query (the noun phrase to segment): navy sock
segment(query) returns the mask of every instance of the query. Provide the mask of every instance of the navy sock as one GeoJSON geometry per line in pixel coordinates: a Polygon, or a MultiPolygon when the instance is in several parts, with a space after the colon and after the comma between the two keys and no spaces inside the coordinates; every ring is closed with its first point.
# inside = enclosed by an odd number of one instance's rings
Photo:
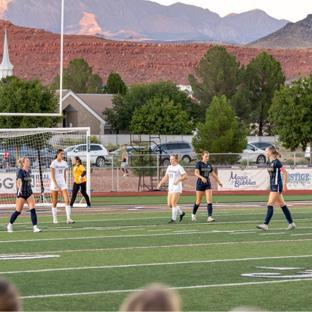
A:
{"type": "Polygon", "coordinates": [[[191,212],[195,215],[196,214],[199,207],[200,206],[195,203],[193,207],[193,212],[191,212]]]}
{"type": "Polygon", "coordinates": [[[267,214],[264,221],[264,224],[268,225],[269,224],[271,219],[273,215],[274,210],[273,206],[268,206],[267,209],[267,214]]]}
{"type": "Polygon", "coordinates": [[[35,209],[31,209],[30,212],[31,215],[31,219],[33,226],[37,225],[37,216],[36,211],[35,209]]]}
{"type": "Polygon", "coordinates": [[[17,211],[14,211],[11,216],[10,219],[9,223],[10,222],[12,225],[14,223],[17,218],[21,213],[17,211]]]}
{"type": "Polygon", "coordinates": [[[293,223],[293,221],[290,211],[286,205],[282,207],[281,208],[289,224],[292,223],[293,223]]]}
{"type": "Polygon", "coordinates": [[[208,203],[210,204],[207,204],[207,208],[208,216],[212,216],[213,210],[212,203],[208,203]]]}

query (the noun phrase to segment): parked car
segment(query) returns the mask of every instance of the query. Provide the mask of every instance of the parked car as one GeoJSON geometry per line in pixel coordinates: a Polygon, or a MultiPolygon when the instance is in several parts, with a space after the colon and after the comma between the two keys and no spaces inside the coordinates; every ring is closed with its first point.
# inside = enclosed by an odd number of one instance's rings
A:
{"type": "Polygon", "coordinates": [[[268,147],[275,145],[269,142],[248,142],[252,145],[258,148],[259,149],[264,150],[268,147]]]}
{"type": "Polygon", "coordinates": [[[196,155],[194,152],[190,143],[182,141],[178,142],[170,142],[159,144],[155,144],[151,149],[152,153],[160,154],[160,161],[161,165],[166,166],[170,165],[170,155],[175,154],[179,155],[179,157],[183,162],[188,163],[196,159],[196,155]]]}
{"type": "MultiPolygon", "coordinates": [[[[90,144],[90,163],[91,165],[95,165],[98,167],[103,167],[110,162],[109,158],[109,154],[106,148],[101,144],[92,144],[94,143],[90,144]]],[[[76,156],[80,157],[83,162],[87,161],[86,160],[86,149],[87,145],[85,144],[81,144],[73,146],[72,146],[65,149],[65,155],[67,159],[68,160],[76,156]]]]}
{"type": "MultiPolygon", "coordinates": [[[[256,162],[254,163],[261,164],[266,163],[266,157],[264,152],[265,146],[264,149],[258,148],[254,143],[248,143],[246,147],[241,155],[241,161],[256,162]]],[[[272,144],[268,145],[271,146],[272,144]]]]}

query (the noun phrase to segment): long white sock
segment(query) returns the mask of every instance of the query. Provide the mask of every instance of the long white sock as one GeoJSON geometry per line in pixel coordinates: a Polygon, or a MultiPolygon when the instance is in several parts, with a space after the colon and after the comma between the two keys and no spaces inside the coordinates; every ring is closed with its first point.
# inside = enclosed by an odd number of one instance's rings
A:
{"type": "Polygon", "coordinates": [[[68,205],[66,205],[65,208],[67,219],[67,220],[71,219],[71,207],[68,205]]]}
{"type": "Polygon", "coordinates": [[[52,207],[52,212],[53,220],[57,220],[57,208],[56,207],[52,207]]]}
{"type": "Polygon", "coordinates": [[[176,207],[172,207],[172,220],[176,221],[178,212],[178,208],[176,207]]]}
{"type": "Polygon", "coordinates": [[[177,206],[177,210],[179,215],[182,215],[183,213],[183,211],[180,206],[177,206]]]}

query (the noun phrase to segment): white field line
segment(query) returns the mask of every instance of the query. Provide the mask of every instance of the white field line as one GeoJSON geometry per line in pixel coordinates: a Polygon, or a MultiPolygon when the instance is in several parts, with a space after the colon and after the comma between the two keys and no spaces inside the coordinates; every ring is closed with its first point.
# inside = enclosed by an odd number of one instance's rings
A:
{"type": "Polygon", "coordinates": [[[114,269],[146,267],[162,266],[181,265],[196,264],[219,263],[226,263],[248,261],[263,260],[286,259],[312,258],[312,254],[308,255],[286,256],[259,257],[242,258],[226,259],[202,260],[185,261],[149,263],[135,264],[112,265],[94,266],[69,267],[48,269],[44,269],[16,271],[0,272],[0,274],[6,274],[4,275],[13,274],[38,273],[54,272],[67,271],[93,270],[114,269]]]}
{"type": "MultiPolygon", "coordinates": [[[[276,280],[270,281],[248,282],[237,283],[217,284],[198,285],[184,286],[176,287],[172,287],[169,289],[177,290],[198,289],[213,288],[234,287],[249,286],[269,284],[273,284],[286,283],[306,281],[311,281],[312,279],[295,279],[291,280],[276,280]]],[[[36,295],[22,296],[21,299],[32,299],[47,298],[60,297],[83,296],[98,295],[126,293],[131,293],[139,290],[137,289],[127,289],[125,290],[111,290],[97,291],[89,292],[67,293],[54,294],[42,295],[36,295]]]]}
{"type": "MultiPolygon", "coordinates": [[[[70,253],[93,252],[103,252],[101,251],[110,252],[118,251],[137,250],[160,249],[183,248],[187,247],[190,248],[204,247],[229,245],[252,244],[267,244],[301,242],[308,242],[312,241],[312,239],[294,239],[292,240],[278,240],[256,241],[249,241],[227,242],[201,243],[195,244],[183,244],[161,245],[135,246],[125,247],[102,248],[76,249],[67,249],[47,251],[40,251],[41,254],[49,254],[70,253]]],[[[26,254],[36,254],[40,252],[38,251],[31,253],[26,254]]],[[[25,254],[25,252],[20,252],[21,254],[25,254]]],[[[20,253],[14,253],[15,255],[20,253]]]]}
{"type": "MultiPolygon", "coordinates": [[[[26,243],[30,242],[34,243],[50,241],[78,240],[91,240],[98,239],[121,238],[135,238],[158,237],[168,236],[189,235],[199,235],[206,234],[227,233],[231,233],[249,231],[251,230],[228,230],[224,231],[218,230],[213,230],[211,231],[189,232],[170,233],[166,232],[166,233],[143,234],[139,234],[117,235],[111,235],[93,236],[71,237],[51,238],[33,239],[27,239],[5,240],[0,240],[0,244],[15,243],[26,243]]],[[[276,228],[275,231],[282,230],[286,230],[283,228],[276,228]]],[[[310,227],[303,227],[300,229],[310,229],[310,227]]],[[[229,243],[230,244],[235,242],[225,242],[225,244],[229,243]]],[[[309,240],[311,239],[306,239],[309,240]]]]}
{"type": "MultiPolygon", "coordinates": [[[[47,228],[43,227],[42,230],[48,229],[49,232],[70,231],[97,230],[101,230],[105,231],[114,230],[137,229],[151,228],[160,227],[164,227],[164,229],[168,229],[168,224],[164,224],[131,225],[120,226],[102,227],[104,226],[96,227],[97,226],[91,227],[74,228],[70,227],[57,227],[53,228],[51,227],[47,228]]],[[[254,220],[246,220],[244,221],[228,221],[216,222],[212,224],[208,224],[207,222],[187,223],[181,223],[181,225],[189,227],[196,225],[204,225],[209,226],[227,224],[253,224],[258,223],[254,220]]],[[[302,219],[296,219],[296,221],[305,221],[307,222],[312,220],[312,218],[304,218],[302,219]]],[[[22,233],[28,233],[30,230],[19,230],[15,232],[22,233]]],[[[282,220],[276,220],[276,222],[285,222],[282,220]]],[[[310,228],[308,227],[300,227],[300,229],[310,228]]],[[[51,223],[47,223],[52,226],[53,226],[51,223]]],[[[39,224],[45,224],[44,222],[39,224]]],[[[175,224],[171,227],[176,226],[175,224]]]]}

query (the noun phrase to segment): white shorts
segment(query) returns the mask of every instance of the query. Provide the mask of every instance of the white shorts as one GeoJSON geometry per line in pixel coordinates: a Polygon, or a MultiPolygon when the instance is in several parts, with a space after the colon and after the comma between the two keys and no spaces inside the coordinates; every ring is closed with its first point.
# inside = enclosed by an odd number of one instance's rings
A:
{"type": "Polygon", "coordinates": [[[182,186],[180,185],[172,185],[168,187],[168,193],[182,193],[182,186]]]}
{"type": "Polygon", "coordinates": [[[64,180],[62,181],[56,181],[59,188],[56,188],[54,183],[51,181],[50,187],[50,191],[58,191],[59,189],[60,188],[63,192],[63,190],[67,190],[68,188],[68,187],[64,180]]]}

